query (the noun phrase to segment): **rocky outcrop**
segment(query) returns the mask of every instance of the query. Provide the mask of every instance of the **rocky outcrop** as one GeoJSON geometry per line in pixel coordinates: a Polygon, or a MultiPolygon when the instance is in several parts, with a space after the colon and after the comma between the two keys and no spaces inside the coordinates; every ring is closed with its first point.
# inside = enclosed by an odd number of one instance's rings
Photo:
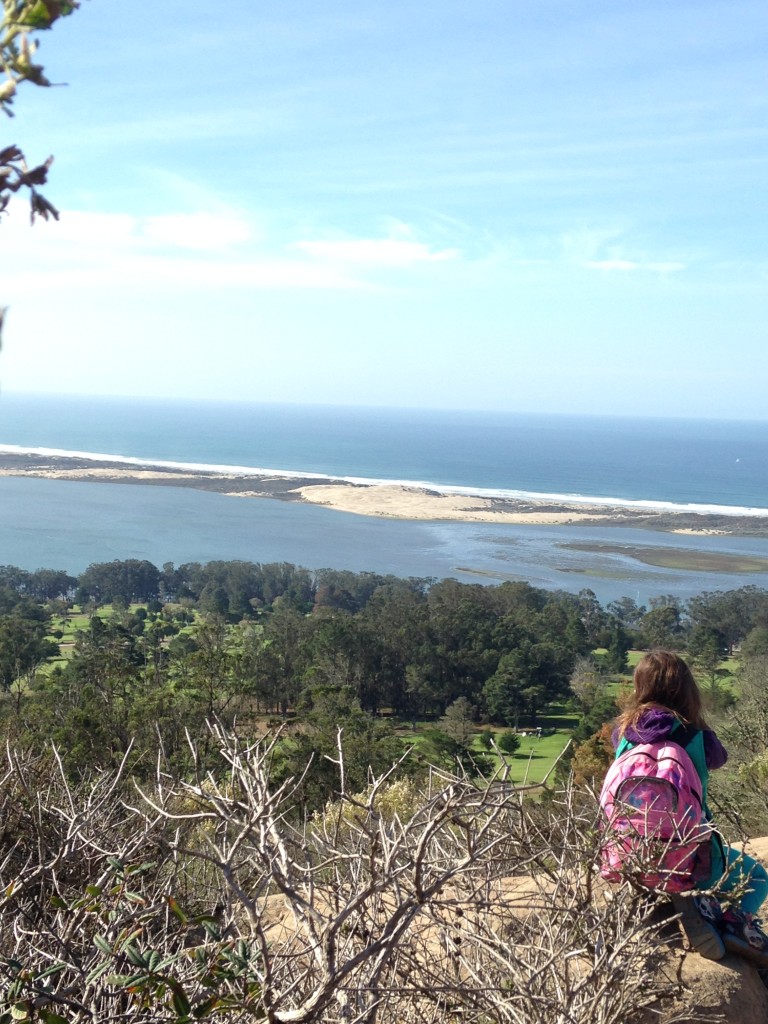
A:
{"type": "MultiPolygon", "coordinates": [[[[671,1018],[678,1024],[700,1024],[704,1021],[718,1020],[731,1024],[761,1024],[768,1021],[768,990],[761,974],[752,964],[734,954],[729,954],[719,962],[706,960],[692,952],[683,952],[682,945],[672,940],[666,966],[670,972],[678,971],[686,990],[684,999],[675,1001],[665,1009],[665,1015],[659,1018],[658,1014],[646,1015],[641,1024],[657,1024],[671,1018]]],[[[749,841],[746,851],[768,867],[768,836],[749,841]]]]}
{"type": "MultiPolygon", "coordinates": [[[[402,948],[406,961],[418,967],[419,977],[439,976],[439,966],[452,943],[455,947],[454,980],[470,987],[478,981],[471,969],[472,955],[465,955],[470,946],[483,953],[484,944],[496,939],[512,951],[532,936],[541,936],[568,904],[562,893],[574,891],[575,885],[567,885],[558,893],[558,881],[539,875],[497,879],[483,902],[462,893],[461,889],[449,886],[438,901],[428,904],[404,938],[402,948]],[[464,950],[460,964],[456,950],[464,950]]],[[[642,1011],[628,1004],[626,1020],[632,1024],[697,1024],[718,1021],[730,1024],[768,1024],[768,989],[756,966],[732,953],[719,962],[708,961],[687,948],[674,919],[671,903],[653,909],[659,915],[657,925],[639,934],[638,942],[661,941],[661,951],[627,960],[629,971],[645,971],[649,983],[668,982],[656,987],[681,993],[642,1011]]],[[[280,896],[270,896],[263,906],[262,926],[269,944],[293,949],[298,956],[307,953],[305,926],[280,896]]],[[[572,951],[558,960],[562,967],[568,961],[563,977],[570,985],[583,984],[590,976],[599,942],[592,934],[593,949],[572,951]]],[[[603,907],[616,903],[619,913],[627,920],[615,887],[594,878],[591,887],[592,906],[603,907]]],[[[748,852],[768,866],[768,837],[749,842],[748,852]]],[[[315,894],[315,911],[332,917],[332,903],[315,894]]],[[[396,908],[390,896],[383,898],[378,910],[391,915],[396,908]]],[[[623,985],[622,976],[610,978],[606,971],[600,978],[610,985],[623,985]]],[[[588,1019],[583,1012],[572,1019],[588,1019]]]]}
{"type": "Polygon", "coordinates": [[[680,954],[671,951],[667,966],[670,971],[680,969],[680,977],[685,987],[685,996],[667,1006],[663,1015],[647,1013],[637,1024],[662,1024],[666,1020],[674,1020],[676,1024],[701,1024],[705,1021],[721,1021],[725,1024],[761,1024],[768,1021],[768,992],[757,970],[745,960],[731,954],[719,962],[707,961],[695,954],[686,954],[679,965],[680,954]]]}

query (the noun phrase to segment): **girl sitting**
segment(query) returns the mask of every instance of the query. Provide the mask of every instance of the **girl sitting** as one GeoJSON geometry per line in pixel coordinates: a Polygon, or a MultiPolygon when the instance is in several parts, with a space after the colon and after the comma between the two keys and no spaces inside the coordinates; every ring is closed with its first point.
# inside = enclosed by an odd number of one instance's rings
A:
{"type": "MultiPolygon", "coordinates": [[[[706,819],[712,820],[707,804],[708,773],[726,764],[727,752],[713,731],[709,729],[703,716],[701,693],[685,661],[670,651],[656,650],[647,654],[635,667],[633,692],[617,723],[613,736],[617,758],[637,744],[659,743],[667,740],[680,743],[689,755],[701,782],[702,802],[706,819]]],[[[747,885],[740,907],[730,907],[723,912],[718,901],[710,896],[673,895],[672,902],[681,917],[681,925],[691,943],[703,956],[719,960],[729,948],[768,966],[768,940],[756,915],[768,895],[768,874],[761,864],[740,851],[724,847],[713,830],[711,841],[711,875],[699,884],[699,890],[716,889],[725,895],[739,886],[747,885]]]]}

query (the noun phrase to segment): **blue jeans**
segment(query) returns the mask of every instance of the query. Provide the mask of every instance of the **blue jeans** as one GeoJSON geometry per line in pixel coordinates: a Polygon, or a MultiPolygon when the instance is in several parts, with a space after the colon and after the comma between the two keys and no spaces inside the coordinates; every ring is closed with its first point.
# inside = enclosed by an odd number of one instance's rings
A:
{"type": "Polygon", "coordinates": [[[757,914],[761,906],[768,896],[768,873],[762,865],[750,856],[732,848],[726,848],[727,862],[725,875],[717,887],[724,892],[729,892],[742,882],[747,881],[749,886],[741,903],[741,909],[748,913],[757,914]]]}

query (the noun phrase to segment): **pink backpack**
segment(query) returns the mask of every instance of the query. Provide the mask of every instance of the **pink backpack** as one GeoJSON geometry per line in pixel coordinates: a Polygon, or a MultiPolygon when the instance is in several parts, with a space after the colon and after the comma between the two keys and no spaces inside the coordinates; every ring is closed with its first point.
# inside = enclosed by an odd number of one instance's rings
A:
{"type": "Polygon", "coordinates": [[[644,887],[673,893],[687,891],[707,882],[712,870],[711,843],[713,829],[703,813],[701,782],[691,757],[679,743],[667,739],[656,743],[638,744],[628,749],[615,760],[608,771],[600,796],[600,804],[606,816],[601,852],[601,874],[607,881],[618,882],[629,879],[644,887]]]}

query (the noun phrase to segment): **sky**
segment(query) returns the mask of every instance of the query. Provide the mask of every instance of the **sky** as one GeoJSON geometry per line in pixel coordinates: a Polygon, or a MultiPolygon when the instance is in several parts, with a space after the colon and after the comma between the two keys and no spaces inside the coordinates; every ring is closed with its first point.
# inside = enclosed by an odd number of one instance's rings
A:
{"type": "Polygon", "coordinates": [[[22,88],[0,142],[21,144],[32,163],[56,155],[45,195],[62,211],[60,221],[30,225],[23,199],[0,224],[0,303],[9,306],[0,361],[0,385],[7,392],[157,396],[352,405],[768,419],[768,245],[766,187],[768,148],[768,11],[763,0],[645,0],[386,0],[290,0],[274,6],[239,0],[216,6],[168,0],[84,0],[80,11],[40,36],[40,59],[57,89],[22,88]]]}

